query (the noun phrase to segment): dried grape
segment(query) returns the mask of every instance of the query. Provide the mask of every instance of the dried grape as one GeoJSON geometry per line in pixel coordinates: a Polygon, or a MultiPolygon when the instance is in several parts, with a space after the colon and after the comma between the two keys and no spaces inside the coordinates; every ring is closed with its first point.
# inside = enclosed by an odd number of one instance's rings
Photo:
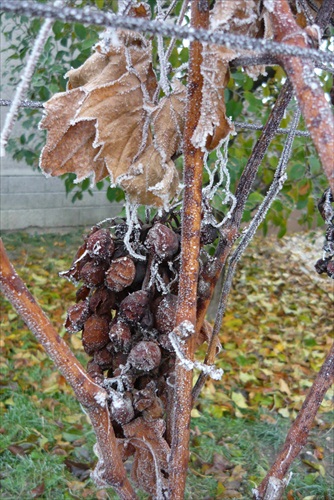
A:
{"type": "Polygon", "coordinates": [[[179,239],[177,234],[171,229],[164,225],[160,223],[155,223],[153,227],[149,230],[145,241],[145,245],[150,249],[162,260],[169,260],[178,252],[179,248],[179,239]]]}
{"type": "Polygon", "coordinates": [[[114,243],[111,236],[109,230],[105,229],[99,229],[88,237],[86,244],[87,251],[91,258],[98,260],[109,260],[114,252],[114,243]]]}
{"type": "Polygon", "coordinates": [[[113,260],[109,268],[106,273],[105,282],[109,289],[116,292],[120,292],[121,291],[132,284],[134,280],[136,273],[136,267],[132,259],[128,256],[124,256],[113,260]]]}
{"type": "Polygon", "coordinates": [[[149,371],[159,366],[161,359],[161,351],[159,347],[155,342],[147,341],[141,341],[132,348],[130,352],[128,360],[131,365],[138,370],[149,371]]]}

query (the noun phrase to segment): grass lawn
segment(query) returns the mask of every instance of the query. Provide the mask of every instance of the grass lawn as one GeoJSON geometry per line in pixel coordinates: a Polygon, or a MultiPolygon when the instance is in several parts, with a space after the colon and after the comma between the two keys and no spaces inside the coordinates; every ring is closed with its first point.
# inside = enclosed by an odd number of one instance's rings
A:
{"type": "MultiPolygon", "coordinates": [[[[322,254],[312,254],[314,241],[300,235],[283,241],[256,239],[241,263],[235,281],[220,338],[224,348],[217,363],[225,372],[221,382],[208,382],[193,414],[187,498],[194,500],[234,498],[251,499],[251,489],[259,483],[271,464],[329,348],[333,331],[333,288],[327,279],[317,276],[311,266],[322,254]]],[[[96,460],[93,452],[94,436],[87,418],[74,398],[71,390],[8,302],[1,298],[1,413],[0,434],[1,498],[14,500],[36,498],[53,499],[117,499],[111,490],[96,490],[88,473],[96,460]]],[[[58,277],[58,272],[67,269],[82,239],[80,231],[69,234],[30,235],[26,233],[4,234],[3,240],[19,273],[61,334],[66,339],[82,362],[86,363],[86,356],[81,347],[80,334],[70,336],[63,327],[67,307],[74,302],[75,290],[73,285],[58,277]]],[[[334,498],[334,467],[333,407],[328,393],[322,405],[305,449],[293,466],[293,474],[286,493],[286,499],[329,500],[334,498]]]]}

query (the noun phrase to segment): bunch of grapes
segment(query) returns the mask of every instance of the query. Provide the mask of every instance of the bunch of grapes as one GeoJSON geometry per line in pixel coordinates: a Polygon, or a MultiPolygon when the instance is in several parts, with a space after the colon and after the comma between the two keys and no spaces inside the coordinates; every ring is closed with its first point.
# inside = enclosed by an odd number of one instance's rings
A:
{"type": "MultiPolygon", "coordinates": [[[[81,331],[84,350],[91,357],[87,367],[88,372],[97,383],[106,389],[110,397],[110,414],[117,437],[122,437],[122,426],[139,417],[150,419],[163,418],[167,411],[170,387],[172,383],[175,360],[175,355],[169,336],[175,326],[179,269],[180,265],[180,230],[177,217],[166,217],[155,220],[149,224],[140,223],[133,231],[125,244],[128,227],[124,219],[110,228],[94,227],[78,251],[70,269],[60,274],[81,286],[76,292],[76,304],[69,308],[65,325],[68,332],[73,333],[81,331]]],[[[201,238],[203,245],[217,237],[217,232],[211,231],[201,238]]]]}

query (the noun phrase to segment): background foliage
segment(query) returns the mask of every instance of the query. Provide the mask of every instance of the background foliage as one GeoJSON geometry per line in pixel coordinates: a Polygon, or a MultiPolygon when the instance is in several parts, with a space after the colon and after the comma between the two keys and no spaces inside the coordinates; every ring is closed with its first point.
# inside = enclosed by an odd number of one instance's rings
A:
{"type": "MultiPolygon", "coordinates": [[[[288,169],[288,179],[262,225],[265,234],[270,224],[278,227],[278,236],[283,236],[286,231],[288,219],[293,210],[299,210],[299,222],[310,226],[315,223],[322,224],[322,220],[316,210],[317,200],[327,186],[327,182],[322,172],[321,166],[310,139],[306,137],[296,137],[292,157],[288,169]]],[[[89,57],[92,48],[99,38],[100,28],[56,21],[53,27],[53,33],[48,39],[33,79],[28,98],[37,101],[47,101],[53,94],[66,90],[66,80],[64,76],[71,67],[77,68],[89,57]]],[[[285,73],[279,66],[265,68],[267,73],[254,80],[242,69],[232,69],[231,76],[225,95],[227,106],[227,114],[235,121],[250,124],[264,124],[281,87],[285,80],[285,73]]],[[[39,19],[30,19],[25,16],[4,15],[3,32],[8,45],[3,49],[6,75],[6,84],[14,88],[19,80],[28,52],[41,24],[39,19]]],[[[20,135],[9,140],[8,150],[14,160],[24,161],[33,168],[37,168],[39,155],[45,141],[44,133],[37,128],[41,117],[41,109],[21,109],[20,123],[23,129],[20,135]]],[[[253,192],[249,197],[244,216],[244,222],[248,222],[265,195],[272,180],[284,138],[277,134],[260,168],[253,192]]],[[[254,131],[238,129],[237,135],[231,138],[229,146],[229,169],[231,176],[231,190],[233,191],[259,133],[254,131]]],[[[67,174],[63,176],[66,193],[72,195],[72,200],[81,199],[85,192],[92,194],[89,178],[78,184],[74,184],[75,174],[67,174]]],[[[172,69],[170,77],[188,60],[188,46],[182,41],[177,41],[171,54],[170,61],[172,69]]],[[[70,0],[67,5],[79,7],[92,6],[99,9],[117,11],[117,0],[70,0]]],[[[124,196],[121,189],[108,187],[105,192],[110,201],[121,201],[124,196]]],[[[324,90],[329,94],[333,84],[333,76],[319,71],[324,90]]],[[[222,193],[218,191],[213,202],[214,209],[224,212],[228,209],[221,204],[222,193]]],[[[288,127],[294,104],[291,104],[281,124],[282,127],[288,127]]],[[[159,73],[155,41],[153,39],[153,58],[155,70],[159,73]]],[[[183,2],[179,2],[171,15],[176,17],[183,2]]],[[[107,187],[108,180],[97,184],[98,190],[107,187]]],[[[150,0],[152,15],[155,16],[155,0],[150,0]]],[[[211,153],[209,163],[214,161],[216,153],[211,153]]],[[[178,167],[182,168],[182,158],[178,159],[178,167]]],[[[48,0],[38,0],[46,4],[48,0]]],[[[300,129],[305,129],[302,122],[300,129]]]]}
{"type": "MultiPolygon", "coordinates": [[[[284,239],[280,246],[283,254],[277,253],[277,241],[271,238],[252,241],[249,253],[242,260],[231,295],[220,339],[224,348],[216,363],[226,374],[222,382],[208,382],[192,414],[191,457],[186,498],[251,499],[251,487],[261,481],[284,439],[287,431],[328,351],[331,340],[333,291],[327,279],[316,275],[311,268],[321,250],[322,238],[321,233],[284,239]]],[[[103,500],[117,498],[108,490],[97,490],[89,477],[89,470],[97,460],[92,449],[95,440],[92,428],[65,380],[7,301],[0,297],[2,321],[0,368],[3,375],[0,390],[0,438],[1,486],[3,499],[38,498],[103,500]]],[[[5,234],[3,239],[17,270],[41,305],[52,317],[54,325],[85,365],[88,357],[83,351],[80,333],[68,335],[63,326],[67,307],[72,304],[75,296],[75,287],[66,280],[57,278],[58,272],[68,268],[82,238],[81,230],[67,234],[30,235],[25,233],[5,234]]],[[[286,493],[286,500],[328,500],[334,497],[334,482],[332,462],[334,444],[331,429],[333,415],[330,391],[324,399],[305,448],[292,467],[293,476],[286,493]]]]}

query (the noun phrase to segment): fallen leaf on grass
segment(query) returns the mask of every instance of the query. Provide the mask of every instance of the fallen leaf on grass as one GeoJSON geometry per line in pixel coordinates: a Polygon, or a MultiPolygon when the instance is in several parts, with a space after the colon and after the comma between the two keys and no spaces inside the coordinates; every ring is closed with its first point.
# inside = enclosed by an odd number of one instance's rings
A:
{"type": "Polygon", "coordinates": [[[242,393],[238,392],[232,392],[231,397],[232,400],[239,408],[246,409],[248,408],[248,404],[247,404],[245,396],[242,393]]]}
{"type": "Polygon", "coordinates": [[[218,475],[222,472],[233,469],[234,465],[229,462],[223,455],[216,453],[214,453],[213,457],[212,466],[208,468],[205,470],[205,474],[213,474],[215,477],[218,473],[218,475]]]}
{"type": "Polygon", "coordinates": [[[71,493],[72,493],[77,496],[76,497],[76,499],[78,494],[80,491],[80,495],[83,489],[84,491],[85,486],[85,483],[80,481],[75,481],[75,480],[73,481],[67,481],[67,485],[70,492],[71,493]]]}
{"type": "Polygon", "coordinates": [[[281,392],[285,393],[289,396],[291,395],[291,391],[287,383],[282,379],[280,379],[279,382],[279,387],[281,392]]]}
{"type": "Polygon", "coordinates": [[[24,456],[28,453],[27,452],[22,446],[18,445],[9,445],[7,449],[12,453],[17,456],[24,456]]]}
{"type": "Polygon", "coordinates": [[[41,497],[44,493],[45,489],[45,485],[44,482],[43,482],[38,485],[38,486],[33,489],[32,489],[30,493],[32,498],[37,498],[41,497]]]}
{"type": "Polygon", "coordinates": [[[266,422],[270,424],[276,425],[277,421],[276,420],[273,416],[266,414],[261,414],[260,419],[261,421],[266,422]]]}
{"type": "Polygon", "coordinates": [[[201,413],[195,408],[194,407],[191,411],[191,418],[199,418],[201,417],[201,413]]]}
{"type": "Polygon", "coordinates": [[[65,459],[64,462],[66,466],[67,469],[76,477],[82,481],[83,481],[89,477],[91,469],[93,468],[94,464],[90,463],[86,463],[76,462],[69,459],[65,459]]]}
{"type": "Polygon", "coordinates": [[[211,469],[211,472],[214,472],[214,476],[218,481],[216,496],[215,498],[242,498],[242,494],[238,490],[241,486],[242,478],[245,476],[246,472],[240,465],[234,465],[229,463],[225,458],[220,455],[215,453],[213,459],[214,464],[211,468],[206,470],[206,475],[211,469]],[[222,468],[226,472],[224,473],[218,471],[222,468]]]}
{"type": "Polygon", "coordinates": [[[289,418],[290,416],[290,414],[288,408],[280,408],[278,411],[278,412],[281,416],[285,418],[289,418]]]}

